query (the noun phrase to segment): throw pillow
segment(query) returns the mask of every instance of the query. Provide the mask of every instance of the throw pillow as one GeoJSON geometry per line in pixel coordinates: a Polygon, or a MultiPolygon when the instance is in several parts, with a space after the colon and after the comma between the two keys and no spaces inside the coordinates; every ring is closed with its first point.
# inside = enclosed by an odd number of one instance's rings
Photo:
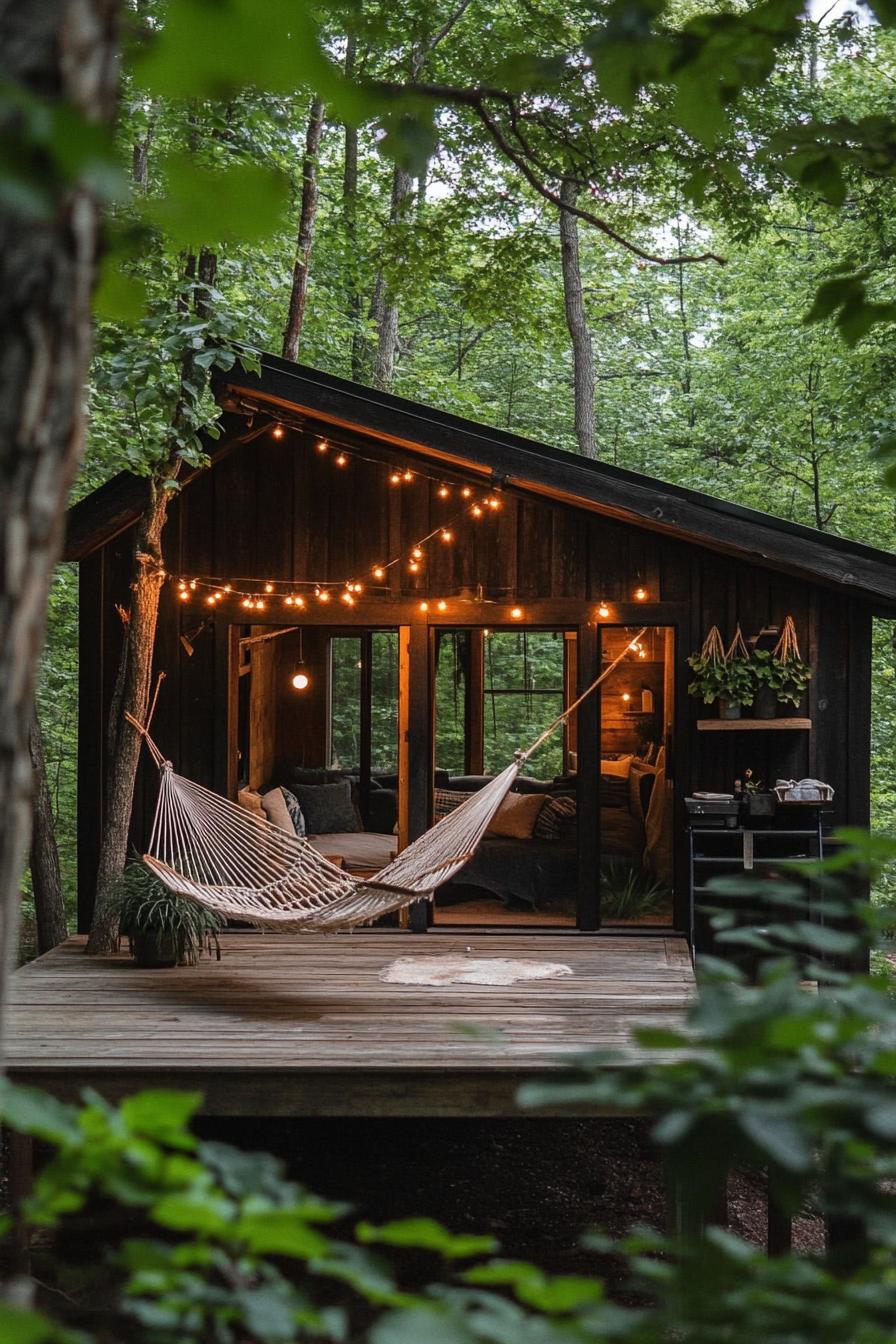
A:
{"type": "Polygon", "coordinates": [[[576,818],[576,799],[568,796],[556,796],[547,798],[536,820],[533,830],[533,838],[542,840],[555,841],[559,840],[573,829],[576,818]]]}
{"type": "Polygon", "coordinates": [[[361,830],[352,798],[350,781],[346,779],[338,782],[316,785],[301,785],[296,783],[290,791],[294,794],[304,817],[307,833],[313,835],[336,833],[355,833],[361,830]]]}
{"type": "Polygon", "coordinates": [[[253,789],[247,787],[239,790],[238,795],[238,804],[249,812],[266,819],[261,796],[259,792],[253,789]]]}
{"type": "Polygon", "coordinates": [[[439,821],[448,815],[470,797],[472,793],[457,790],[437,789],[434,792],[434,820],[439,821]]]}
{"type": "Polygon", "coordinates": [[[643,824],[656,772],[656,767],[640,761],[633,761],[628,781],[629,791],[629,797],[628,804],[630,813],[643,824]]]}
{"type": "Polygon", "coordinates": [[[303,838],[306,834],[306,825],[305,818],[298,800],[290,790],[281,788],[284,803],[296,834],[303,838]]]}
{"type": "Polygon", "coordinates": [[[533,838],[533,830],[540,812],[548,797],[548,794],[516,794],[511,792],[507,795],[487,829],[487,834],[503,836],[511,838],[529,840],[533,838]]]}
{"type": "Polygon", "coordinates": [[[601,775],[612,775],[627,779],[629,775],[634,757],[632,753],[615,758],[602,758],[601,763],[601,775]]]}
{"type": "Polygon", "coordinates": [[[275,787],[262,795],[261,802],[264,813],[269,823],[291,834],[293,833],[293,824],[286,806],[281,788],[275,787]]]}

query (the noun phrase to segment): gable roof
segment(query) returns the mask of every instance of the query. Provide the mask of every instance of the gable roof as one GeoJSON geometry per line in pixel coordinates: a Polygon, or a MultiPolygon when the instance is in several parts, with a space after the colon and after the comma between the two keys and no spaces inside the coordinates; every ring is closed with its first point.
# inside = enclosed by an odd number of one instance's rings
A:
{"type": "MultiPolygon", "coordinates": [[[[263,356],[260,376],[245,373],[239,366],[216,379],[216,396],[225,409],[245,405],[309,417],[322,424],[359,432],[459,469],[483,472],[505,484],[550,499],[594,511],[823,584],[851,590],[882,611],[896,612],[896,554],[878,549],[660,480],[561,450],[270,355],[263,356]]],[[[134,521],[145,498],[146,482],[124,471],[69,510],[65,559],[82,559],[134,521]]],[[[229,448],[227,439],[209,447],[213,461],[229,448]]]]}

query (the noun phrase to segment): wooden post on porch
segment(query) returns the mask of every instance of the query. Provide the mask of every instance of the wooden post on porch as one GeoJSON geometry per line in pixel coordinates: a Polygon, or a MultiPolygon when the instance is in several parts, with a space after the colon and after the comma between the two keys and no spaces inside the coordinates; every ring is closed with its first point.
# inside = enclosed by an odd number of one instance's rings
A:
{"type": "MultiPolygon", "coordinates": [[[[429,628],[423,620],[399,628],[399,847],[403,848],[426,831],[430,823],[432,784],[432,733],[429,628]]],[[[409,907],[409,927],[416,932],[424,932],[430,923],[431,909],[429,902],[421,901],[409,907]]]]}

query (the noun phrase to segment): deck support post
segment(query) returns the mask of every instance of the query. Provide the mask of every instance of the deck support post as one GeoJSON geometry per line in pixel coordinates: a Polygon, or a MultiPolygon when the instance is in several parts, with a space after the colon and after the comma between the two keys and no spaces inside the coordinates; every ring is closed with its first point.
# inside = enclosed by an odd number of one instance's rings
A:
{"type": "Polygon", "coordinates": [[[30,1232],[22,1216],[22,1208],[33,1187],[33,1172],[34,1150],[33,1139],[8,1128],[6,1133],[8,1169],[8,1201],[12,1219],[12,1226],[8,1239],[8,1261],[10,1274],[14,1276],[30,1274],[30,1232]]]}

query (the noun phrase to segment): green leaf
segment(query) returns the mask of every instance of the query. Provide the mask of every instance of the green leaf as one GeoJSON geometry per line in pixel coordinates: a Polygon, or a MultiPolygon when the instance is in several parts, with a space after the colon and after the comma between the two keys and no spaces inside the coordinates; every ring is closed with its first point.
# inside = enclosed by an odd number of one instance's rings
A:
{"type": "Polygon", "coordinates": [[[176,155],[166,160],[163,166],[167,187],[166,194],[160,198],[146,198],[139,205],[148,220],[162,231],[175,247],[197,247],[230,240],[249,242],[260,239],[276,231],[289,202],[289,184],[285,175],[261,164],[247,163],[236,164],[224,172],[198,166],[190,155],[176,155]]]}
{"type": "Polygon", "coordinates": [[[324,1256],[329,1249],[329,1241],[324,1235],[304,1223],[292,1209],[269,1209],[264,1212],[245,1214],[237,1220],[234,1231],[254,1253],[264,1255],[282,1255],[300,1259],[324,1256]]]}
{"type": "Polygon", "coordinates": [[[796,1173],[804,1173],[812,1167],[812,1145],[795,1122],[772,1112],[744,1107],[737,1114],[736,1119],[744,1135],[773,1162],[786,1170],[796,1173]]]}
{"type": "Polygon", "coordinates": [[[420,1217],[394,1221],[380,1227],[361,1221],[356,1230],[357,1239],[364,1244],[382,1244],[431,1250],[439,1253],[450,1259],[460,1259],[487,1253],[496,1249],[497,1243],[493,1237],[469,1234],[454,1235],[433,1219],[420,1217]]]}
{"type": "Polygon", "coordinates": [[[62,1146],[72,1143],[79,1143],[82,1136],[77,1121],[77,1110],[38,1090],[12,1083],[7,1079],[0,1079],[0,1121],[14,1130],[62,1146]]]}
{"type": "Polygon", "coordinates": [[[195,1141],[187,1126],[198,1111],[202,1101],[202,1094],[197,1092],[183,1092],[163,1090],[145,1090],[126,1099],[121,1106],[122,1119],[132,1130],[166,1145],[186,1149],[194,1149],[195,1141]]]}

